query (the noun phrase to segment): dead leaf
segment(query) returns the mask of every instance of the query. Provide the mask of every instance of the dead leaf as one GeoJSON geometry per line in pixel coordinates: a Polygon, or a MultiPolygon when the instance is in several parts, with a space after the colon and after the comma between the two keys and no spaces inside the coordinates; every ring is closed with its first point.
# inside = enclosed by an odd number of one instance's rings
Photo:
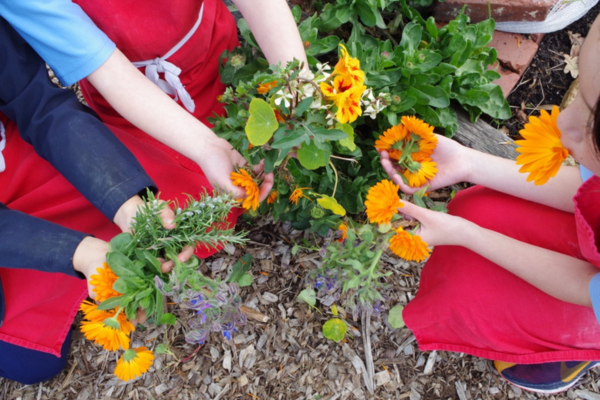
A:
{"type": "Polygon", "coordinates": [[[516,117],[521,123],[526,123],[528,120],[528,118],[526,114],[520,109],[516,109],[515,111],[516,117]]]}
{"type": "Polygon", "coordinates": [[[579,53],[581,47],[585,39],[585,37],[581,37],[581,35],[577,33],[575,33],[575,34],[570,31],[568,31],[568,35],[571,43],[572,45],[570,52],[570,56],[573,57],[577,57],[579,53]]]}
{"type": "Polygon", "coordinates": [[[565,64],[564,73],[571,73],[572,76],[575,80],[578,76],[578,56],[572,57],[569,55],[564,54],[565,64]]]}

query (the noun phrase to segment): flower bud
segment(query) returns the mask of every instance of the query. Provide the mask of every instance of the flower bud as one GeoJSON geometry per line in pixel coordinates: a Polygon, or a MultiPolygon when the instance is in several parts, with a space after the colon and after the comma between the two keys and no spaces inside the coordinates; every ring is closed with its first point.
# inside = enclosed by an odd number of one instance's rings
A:
{"type": "Polygon", "coordinates": [[[231,61],[230,62],[233,67],[237,69],[238,69],[244,66],[246,61],[246,57],[242,54],[236,54],[231,57],[231,61]]]}
{"type": "Polygon", "coordinates": [[[317,219],[321,218],[325,215],[325,211],[323,208],[316,206],[311,209],[311,217],[315,219],[317,219]]]}

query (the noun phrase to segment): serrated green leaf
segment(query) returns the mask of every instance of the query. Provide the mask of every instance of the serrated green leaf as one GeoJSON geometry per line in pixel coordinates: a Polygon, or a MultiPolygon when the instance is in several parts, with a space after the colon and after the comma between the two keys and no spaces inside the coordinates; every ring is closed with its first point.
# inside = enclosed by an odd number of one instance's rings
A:
{"type": "Polygon", "coordinates": [[[347,331],[347,324],[342,320],[338,318],[332,318],[326,322],[323,326],[323,335],[328,339],[335,340],[333,341],[337,342],[341,341],[344,337],[347,331]]]}
{"type": "Polygon", "coordinates": [[[246,125],[245,130],[249,140],[254,146],[261,146],[267,143],[271,138],[279,126],[274,112],[270,105],[265,101],[259,98],[253,98],[251,102],[250,101],[249,112],[250,116],[246,125]]]}
{"type": "Polygon", "coordinates": [[[403,328],[405,325],[402,314],[404,308],[405,307],[400,304],[399,304],[391,308],[388,315],[388,323],[395,329],[403,328]]]}

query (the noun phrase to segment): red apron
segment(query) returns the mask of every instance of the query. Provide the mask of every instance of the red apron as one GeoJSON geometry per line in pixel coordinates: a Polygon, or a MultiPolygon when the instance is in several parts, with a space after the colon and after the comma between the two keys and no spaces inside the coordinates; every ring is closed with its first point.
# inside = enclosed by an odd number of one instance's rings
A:
{"type": "MultiPolygon", "coordinates": [[[[6,171],[0,174],[0,200],[10,208],[109,240],[120,231],[75,190],[57,171],[35,153],[32,147],[21,139],[12,123],[0,118],[6,124],[7,144],[3,154],[6,160],[6,171]]],[[[72,323],[79,305],[87,293],[85,281],[59,274],[52,274],[29,270],[14,270],[0,267],[0,275],[5,293],[6,315],[0,331],[0,340],[59,356],[61,346],[72,323]]],[[[201,2],[190,0],[182,2],[155,1],[151,4],[118,0],[101,1],[76,1],[132,61],[143,61],[164,55],[188,33],[198,18],[201,2]]],[[[204,122],[213,112],[222,113],[222,108],[215,98],[225,90],[219,79],[217,60],[224,49],[232,48],[238,44],[235,22],[231,14],[221,0],[205,0],[202,22],[194,35],[168,60],[183,70],[180,78],[196,105],[195,116],[204,122]]],[[[145,134],[120,117],[87,82],[83,80],[81,87],[87,102],[137,158],[157,185],[163,199],[178,200],[185,205],[187,193],[195,195],[212,188],[197,164],[145,134]]],[[[203,258],[215,254],[214,250],[199,249],[195,254],[203,258]]],[[[229,221],[235,223],[242,210],[237,208],[229,215],[229,221]]]]}
{"type": "MultiPolygon", "coordinates": [[[[405,308],[403,315],[407,326],[416,336],[420,350],[441,350],[465,353],[484,358],[514,363],[540,363],[558,361],[600,360],[600,326],[591,308],[576,305],[553,298],[509,272],[465,248],[450,246],[438,246],[423,268],[418,294],[405,308]]],[[[482,226],[522,241],[588,261],[600,268],[600,257],[597,246],[596,232],[600,232],[600,177],[592,177],[583,184],[574,198],[575,215],[497,192],[478,186],[461,191],[449,205],[450,214],[464,217],[482,226]]]]}

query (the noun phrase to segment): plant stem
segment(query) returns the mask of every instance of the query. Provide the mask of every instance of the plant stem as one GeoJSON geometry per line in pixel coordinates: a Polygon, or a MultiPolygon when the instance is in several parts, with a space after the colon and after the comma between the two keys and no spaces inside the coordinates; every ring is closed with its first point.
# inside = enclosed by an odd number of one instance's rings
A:
{"type": "Polygon", "coordinates": [[[335,197],[338,181],[338,174],[336,169],[334,165],[330,159],[329,164],[333,170],[335,175],[335,180],[332,197],[335,197]]]}
{"type": "Polygon", "coordinates": [[[368,273],[367,281],[365,285],[362,286],[368,286],[371,280],[372,280],[372,276],[376,266],[378,265],[378,262],[383,252],[383,249],[379,249],[376,254],[369,268],[368,273]]]}

